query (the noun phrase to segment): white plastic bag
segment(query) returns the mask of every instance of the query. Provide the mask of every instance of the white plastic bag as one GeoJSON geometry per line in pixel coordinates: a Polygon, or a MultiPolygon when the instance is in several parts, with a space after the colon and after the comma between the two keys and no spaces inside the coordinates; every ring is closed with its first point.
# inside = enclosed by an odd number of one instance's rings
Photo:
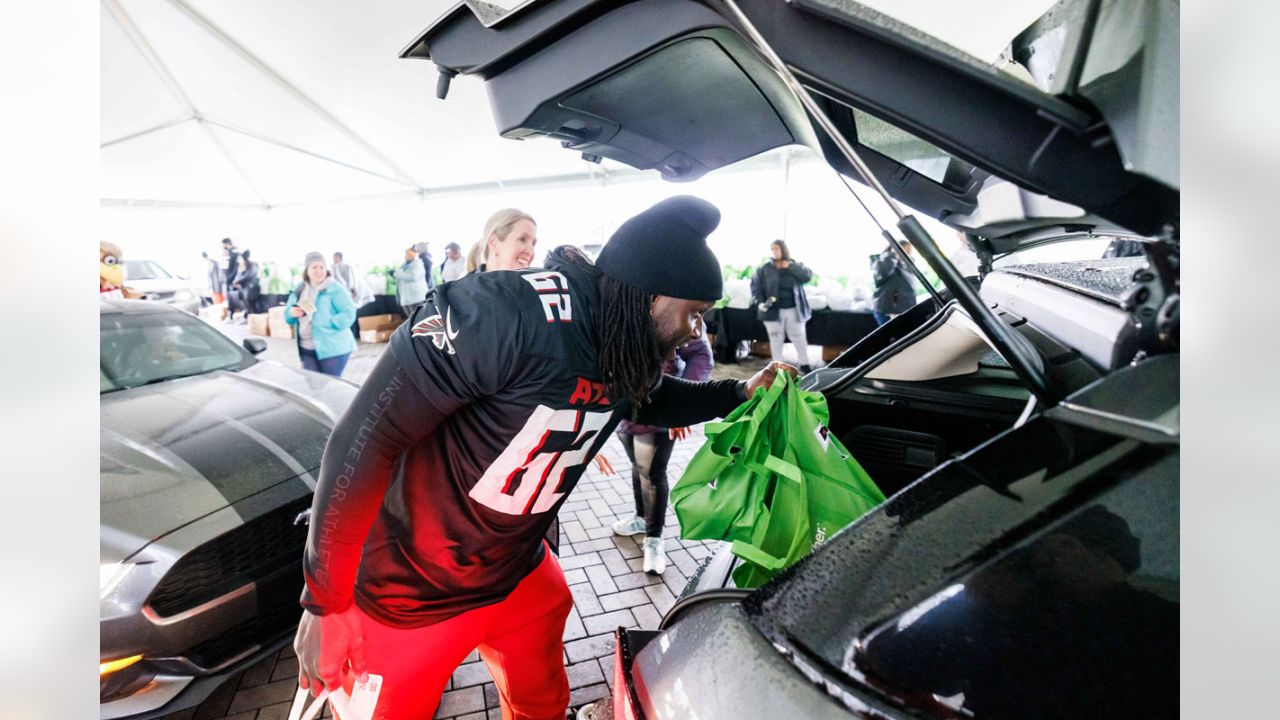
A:
{"type": "Polygon", "coordinates": [[[289,711],[288,720],[316,720],[327,701],[343,720],[372,720],[382,682],[382,676],[369,674],[367,681],[356,683],[350,696],[341,689],[334,693],[324,689],[308,706],[307,700],[310,696],[310,692],[299,687],[289,711]]]}

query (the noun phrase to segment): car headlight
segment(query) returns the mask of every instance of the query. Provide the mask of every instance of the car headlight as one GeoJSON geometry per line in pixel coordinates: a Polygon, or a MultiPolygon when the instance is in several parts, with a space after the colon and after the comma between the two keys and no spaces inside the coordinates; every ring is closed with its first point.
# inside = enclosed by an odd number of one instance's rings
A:
{"type": "Polygon", "coordinates": [[[134,565],[125,563],[105,563],[100,565],[100,599],[105,599],[123,579],[134,565]]]}
{"type": "Polygon", "coordinates": [[[107,661],[100,661],[100,678],[106,675],[113,673],[131,666],[142,660],[143,656],[139,654],[124,658],[107,661]]]}
{"type": "Polygon", "coordinates": [[[175,291],[174,299],[180,301],[186,301],[195,299],[195,293],[189,289],[183,289],[175,291]]]}

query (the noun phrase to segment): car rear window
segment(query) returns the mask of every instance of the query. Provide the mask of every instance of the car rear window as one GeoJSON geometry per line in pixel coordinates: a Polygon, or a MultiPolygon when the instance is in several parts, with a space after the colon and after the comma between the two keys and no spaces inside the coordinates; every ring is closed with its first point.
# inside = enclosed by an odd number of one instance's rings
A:
{"type": "Polygon", "coordinates": [[[964,191],[968,186],[975,167],[954,157],[932,144],[894,125],[858,109],[852,108],[858,143],[887,157],[921,175],[951,190],[964,191]]]}

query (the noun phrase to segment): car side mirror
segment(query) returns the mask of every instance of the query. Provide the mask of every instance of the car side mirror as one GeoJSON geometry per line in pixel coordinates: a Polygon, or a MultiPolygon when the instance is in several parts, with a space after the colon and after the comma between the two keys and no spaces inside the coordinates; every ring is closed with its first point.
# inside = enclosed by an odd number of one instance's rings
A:
{"type": "Polygon", "coordinates": [[[247,338],[243,340],[243,346],[246,350],[255,355],[262,353],[267,349],[267,345],[266,341],[260,338],[247,338]]]}

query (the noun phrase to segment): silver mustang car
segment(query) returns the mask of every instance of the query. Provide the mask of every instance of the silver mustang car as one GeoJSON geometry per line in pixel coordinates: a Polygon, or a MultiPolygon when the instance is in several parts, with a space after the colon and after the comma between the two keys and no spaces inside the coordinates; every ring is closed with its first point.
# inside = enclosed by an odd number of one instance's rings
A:
{"type": "Polygon", "coordinates": [[[202,321],[169,305],[128,300],[102,302],[100,313],[101,530],[100,603],[100,718],[153,717],[197,705],[224,680],[287,643],[300,616],[301,558],[307,527],[297,519],[309,507],[322,452],[333,425],[357,391],[350,382],[254,359],[266,346],[262,339],[246,339],[243,349],[202,321]]]}

